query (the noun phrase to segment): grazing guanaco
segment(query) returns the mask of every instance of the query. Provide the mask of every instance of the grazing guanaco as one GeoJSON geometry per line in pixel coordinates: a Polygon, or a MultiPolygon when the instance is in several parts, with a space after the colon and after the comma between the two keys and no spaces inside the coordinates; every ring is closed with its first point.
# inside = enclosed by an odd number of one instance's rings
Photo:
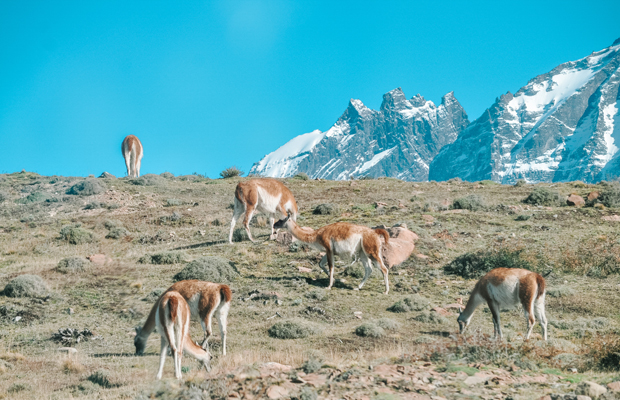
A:
{"type": "Polygon", "coordinates": [[[173,291],[169,291],[162,296],[157,303],[157,310],[155,319],[157,328],[161,335],[161,349],[159,369],[157,375],[157,379],[161,379],[168,347],[170,347],[173,355],[175,376],[178,380],[182,379],[181,368],[183,351],[188,353],[201,362],[207,371],[211,370],[209,364],[210,358],[209,352],[194,343],[189,336],[190,308],[183,296],[177,292],[173,291]]]}
{"type": "Polygon", "coordinates": [[[361,289],[371,274],[373,262],[379,266],[383,274],[385,283],[385,295],[389,292],[388,268],[384,265],[381,253],[381,245],[380,234],[384,237],[386,245],[390,237],[385,229],[372,229],[368,227],[342,222],[335,223],[322,227],[317,230],[307,227],[299,227],[292,217],[288,216],[277,222],[273,227],[278,228],[286,227],[292,234],[297,239],[308,244],[316,249],[327,252],[319,264],[320,268],[329,275],[329,284],[327,289],[331,289],[334,283],[334,256],[354,256],[361,261],[365,269],[365,275],[357,290],[361,289]],[[325,270],[325,264],[329,266],[329,270],[325,270]]]}
{"type": "Polygon", "coordinates": [[[471,320],[473,314],[477,307],[486,301],[493,317],[494,329],[495,336],[503,337],[500,322],[500,309],[505,308],[512,308],[520,303],[523,307],[528,326],[526,339],[529,339],[537,318],[542,328],[544,340],[547,340],[547,320],[545,314],[545,291],[546,283],[542,276],[534,272],[523,269],[509,268],[497,268],[490,271],[477,282],[471,294],[464,311],[461,311],[457,319],[461,334],[465,331],[471,320]]]}
{"type": "MultiPolygon", "coordinates": [[[[205,334],[202,347],[208,350],[208,340],[212,333],[212,318],[214,314],[219,325],[222,341],[222,353],[226,356],[227,316],[229,311],[232,298],[232,293],[230,289],[227,285],[195,280],[187,280],[177,282],[167,289],[166,293],[173,291],[179,293],[186,301],[189,305],[191,313],[194,317],[199,317],[205,334]]],[[[134,342],[136,349],[136,354],[140,355],[144,353],[147,339],[156,327],[156,317],[159,301],[152,308],[148,317],[142,328],[137,327],[134,342]]]]}
{"type": "Polygon", "coordinates": [[[136,136],[132,135],[127,135],[123,141],[121,149],[125,160],[127,171],[127,176],[136,178],[140,176],[141,160],[143,156],[143,147],[140,141],[136,136]]]}
{"type": "Polygon", "coordinates": [[[298,208],[294,196],[288,188],[278,180],[270,178],[257,178],[244,182],[240,182],[236,187],[234,203],[234,211],[230,227],[229,242],[232,244],[233,231],[238,218],[245,213],[243,224],[250,240],[254,241],[250,232],[249,224],[255,211],[262,212],[269,215],[270,220],[271,234],[269,239],[274,240],[276,235],[273,224],[274,225],[275,217],[279,218],[287,216],[289,212],[295,222],[297,220],[298,208]]]}

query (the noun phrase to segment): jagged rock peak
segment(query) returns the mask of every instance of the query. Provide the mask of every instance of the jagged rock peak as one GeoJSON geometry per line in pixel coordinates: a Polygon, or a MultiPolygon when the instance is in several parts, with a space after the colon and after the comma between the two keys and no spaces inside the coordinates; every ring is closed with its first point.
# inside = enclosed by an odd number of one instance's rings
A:
{"type": "Polygon", "coordinates": [[[396,111],[404,109],[408,109],[413,108],[411,104],[406,98],[401,88],[400,87],[390,91],[383,95],[383,101],[381,107],[382,111],[391,109],[396,111]]]}
{"type": "Polygon", "coordinates": [[[619,38],[615,40],[612,45],[613,46],[620,44],[620,38],[619,38]]]}
{"type": "Polygon", "coordinates": [[[419,93],[417,94],[411,98],[410,103],[415,107],[419,107],[423,106],[426,102],[425,98],[421,95],[419,93]]]}
{"type": "Polygon", "coordinates": [[[362,101],[358,99],[350,99],[348,108],[346,113],[352,114],[356,114],[363,118],[368,117],[372,115],[374,111],[364,105],[362,101]]]}

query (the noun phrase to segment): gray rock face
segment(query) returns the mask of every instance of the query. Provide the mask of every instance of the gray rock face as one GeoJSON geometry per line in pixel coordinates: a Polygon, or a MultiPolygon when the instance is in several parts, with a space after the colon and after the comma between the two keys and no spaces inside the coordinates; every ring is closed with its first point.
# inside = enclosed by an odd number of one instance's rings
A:
{"type": "Polygon", "coordinates": [[[617,177],[620,173],[620,116],[618,112],[620,73],[620,40],[613,45],[582,59],[561,64],[548,73],[534,78],[514,95],[509,92],[501,97],[475,121],[464,130],[454,142],[443,148],[430,165],[429,180],[445,180],[455,177],[470,181],[489,179],[504,183],[514,183],[518,179],[524,179],[529,182],[542,182],[580,180],[591,182],[617,177]]]}
{"type": "Polygon", "coordinates": [[[334,125],[326,132],[316,131],[298,136],[265,157],[253,166],[250,173],[273,177],[287,177],[303,172],[314,178],[341,180],[356,177],[368,176],[375,177],[387,176],[413,181],[423,181],[428,179],[429,164],[442,147],[454,141],[458,135],[469,123],[467,114],[451,92],[444,96],[439,106],[417,94],[408,101],[399,87],[385,94],[379,111],[369,109],[359,100],[351,100],[347,109],[334,125]]]}

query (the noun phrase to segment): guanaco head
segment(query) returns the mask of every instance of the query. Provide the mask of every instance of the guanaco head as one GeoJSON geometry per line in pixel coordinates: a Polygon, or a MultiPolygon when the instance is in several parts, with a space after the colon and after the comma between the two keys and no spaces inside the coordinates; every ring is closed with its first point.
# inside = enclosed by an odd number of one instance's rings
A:
{"type": "Polygon", "coordinates": [[[469,323],[469,320],[463,316],[462,307],[459,307],[459,316],[457,317],[457,321],[459,325],[460,334],[463,334],[469,323]]]}
{"type": "Polygon", "coordinates": [[[288,214],[287,217],[284,218],[278,221],[273,225],[274,229],[279,229],[287,227],[287,222],[288,222],[290,218],[290,214],[288,214]]]}
{"type": "Polygon", "coordinates": [[[137,327],[135,328],[136,332],[136,335],[134,339],[134,344],[136,348],[136,355],[143,355],[146,345],[146,340],[140,336],[140,334],[142,329],[141,327],[137,327]]]}

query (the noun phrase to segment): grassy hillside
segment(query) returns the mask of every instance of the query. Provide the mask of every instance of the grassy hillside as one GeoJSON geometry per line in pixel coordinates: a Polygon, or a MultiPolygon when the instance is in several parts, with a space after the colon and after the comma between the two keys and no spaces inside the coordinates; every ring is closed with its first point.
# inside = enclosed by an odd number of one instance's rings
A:
{"type": "MultiPolygon", "coordinates": [[[[284,181],[295,195],[300,209],[299,224],[315,228],[340,220],[370,226],[404,223],[420,237],[411,259],[390,271],[391,293],[384,296],[380,271],[376,271],[361,292],[352,290],[361,280],[361,265],[338,259],[336,288],[326,292],[327,276],[318,269],[319,253],[294,243],[291,247],[270,240],[266,217],[258,215],[251,228],[257,243],[245,240],[230,246],[227,242],[235,185],[246,177],[212,180],[197,176],[148,175],[137,179],[46,177],[28,172],[0,175],[0,289],[20,274],[40,275],[48,287],[38,287],[33,297],[0,297],[0,398],[164,398],[169,395],[226,397],[230,395],[263,397],[273,385],[286,389],[286,397],[309,398],[377,397],[431,395],[453,398],[482,395],[488,398],[537,398],[546,393],[569,393],[584,379],[605,383],[616,380],[620,348],[618,338],[620,289],[620,222],[615,221],[620,193],[612,184],[587,185],[582,183],[504,186],[489,182],[410,183],[392,179],[362,180],[351,182],[317,181],[291,178],[284,181]],[[133,328],[143,323],[158,294],[188,262],[207,256],[217,256],[231,261],[240,275],[229,282],[234,298],[229,317],[228,355],[222,358],[217,328],[211,349],[214,354],[213,370],[209,375],[187,356],[183,360],[185,387],[174,382],[171,358],[166,365],[163,383],[154,384],[159,358],[159,335],[150,336],[145,357],[134,356],[133,328]],[[538,325],[531,341],[523,342],[526,325],[521,309],[502,312],[505,341],[494,341],[491,314],[481,306],[464,338],[457,335],[456,310],[445,316],[431,309],[466,300],[476,280],[443,273],[447,264],[457,271],[474,271],[488,259],[527,267],[548,276],[547,312],[550,341],[542,342],[538,325]],[[592,191],[602,192],[601,201],[582,208],[566,206],[564,200],[571,192],[585,197],[592,191]],[[279,339],[289,334],[284,327],[269,329],[287,320],[308,328],[306,338],[279,339]],[[68,327],[83,333],[78,344],[72,338],[56,342],[53,335],[68,327]],[[292,371],[265,373],[267,361],[294,367],[292,371]],[[334,214],[314,215],[313,209],[324,202],[337,206],[334,214]],[[416,306],[406,313],[387,310],[405,299],[416,306]],[[73,356],[57,350],[66,344],[78,350],[73,356]],[[86,260],[86,256],[105,254],[102,264],[86,260]],[[522,202],[537,188],[533,201],[549,205],[526,204],[522,202]],[[395,379],[383,364],[400,366],[395,379]],[[482,385],[466,380],[469,376],[482,376],[482,385]],[[313,385],[309,376],[326,377],[313,385]],[[257,373],[246,380],[248,367],[257,373]]],[[[199,322],[192,323],[191,334],[196,341],[203,337],[199,322]]]]}

